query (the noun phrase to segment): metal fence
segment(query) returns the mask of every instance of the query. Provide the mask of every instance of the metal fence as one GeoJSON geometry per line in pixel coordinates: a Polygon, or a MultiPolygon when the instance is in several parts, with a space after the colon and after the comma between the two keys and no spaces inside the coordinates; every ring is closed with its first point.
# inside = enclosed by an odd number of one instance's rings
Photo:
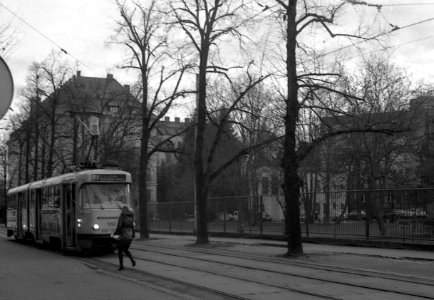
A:
{"type": "MultiPolygon", "coordinates": [[[[409,190],[341,191],[337,192],[302,194],[300,198],[300,214],[302,225],[302,234],[307,237],[321,237],[347,239],[393,240],[411,243],[425,243],[434,244],[434,189],[415,189],[409,190]]],[[[229,233],[284,236],[284,200],[282,196],[276,195],[265,195],[261,196],[225,197],[208,199],[208,230],[212,233],[229,233]]],[[[152,231],[179,233],[195,233],[194,202],[169,202],[167,203],[153,203],[149,204],[150,227],[152,231]]]]}

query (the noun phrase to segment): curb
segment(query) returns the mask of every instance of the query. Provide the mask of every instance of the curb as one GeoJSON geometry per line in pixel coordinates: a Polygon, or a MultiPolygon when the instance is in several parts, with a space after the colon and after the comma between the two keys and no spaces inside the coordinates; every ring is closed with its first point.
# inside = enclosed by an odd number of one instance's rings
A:
{"type": "MultiPolygon", "coordinates": [[[[412,243],[404,241],[373,240],[361,239],[350,239],[323,237],[302,237],[302,243],[322,244],[342,246],[362,247],[366,247],[390,249],[401,249],[425,251],[434,251],[434,240],[432,244],[412,243]]],[[[281,235],[265,235],[242,233],[233,233],[209,232],[209,237],[232,238],[240,238],[264,240],[277,241],[286,242],[285,237],[281,235]]],[[[194,232],[150,231],[150,233],[157,234],[187,236],[195,236],[194,232]]]]}

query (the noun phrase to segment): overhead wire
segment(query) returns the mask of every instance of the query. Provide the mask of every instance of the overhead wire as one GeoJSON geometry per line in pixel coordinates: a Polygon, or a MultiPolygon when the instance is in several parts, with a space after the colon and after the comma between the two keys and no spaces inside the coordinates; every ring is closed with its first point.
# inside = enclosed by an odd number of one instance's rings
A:
{"type": "Polygon", "coordinates": [[[434,3],[426,2],[424,3],[398,3],[392,4],[394,3],[388,4],[381,4],[381,6],[411,6],[415,6],[430,5],[434,5],[434,3]]]}
{"type": "Polygon", "coordinates": [[[421,21],[409,24],[401,27],[395,26],[390,30],[380,33],[370,38],[367,38],[352,44],[333,50],[317,56],[317,58],[325,57],[325,56],[344,50],[349,48],[366,42],[370,40],[373,40],[385,35],[390,34],[399,30],[405,29],[410,27],[434,20],[434,16],[433,18],[426,19],[421,21]]]}
{"type": "MultiPolygon", "coordinates": [[[[404,45],[410,44],[429,39],[434,38],[434,34],[425,37],[410,41],[406,42],[391,46],[385,47],[385,49],[382,49],[370,51],[366,54],[371,54],[391,49],[398,48],[404,45]]],[[[340,61],[348,60],[359,57],[357,55],[347,57],[339,58],[340,61]]]]}
{"type": "Polygon", "coordinates": [[[67,51],[57,43],[40,31],[35,27],[6,6],[4,4],[0,3],[0,5],[17,18],[25,24],[36,32],[47,40],[58,48],[60,49],[60,51],[76,60],[79,63],[90,70],[96,73],[96,75],[100,73],[96,71],[77,58],[67,51]]]}
{"type": "Polygon", "coordinates": [[[405,3],[390,3],[382,4],[372,3],[364,1],[356,0],[344,0],[348,3],[353,5],[357,5],[366,6],[375,7],[379,10],[381,10],[382,7],[389,6],[411,6],[430,5],[434,5],[434,2],[429,2],[405,3]]]}

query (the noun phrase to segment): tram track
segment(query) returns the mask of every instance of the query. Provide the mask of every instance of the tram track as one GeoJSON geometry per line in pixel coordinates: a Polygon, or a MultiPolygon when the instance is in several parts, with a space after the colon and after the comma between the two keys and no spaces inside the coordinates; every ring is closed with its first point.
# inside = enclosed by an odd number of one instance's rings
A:
{"type": "Polygon", "coordinates": [[[295,288],[284,283],[296,280],[306,280],[314,284],[319,284],[335,285],[338,290],[343,288],[350,289],[360,289],[360,293],[367,292],[389,293],[404,297],[416,297],[423,299],[434,299],[433,295],[428,292],[434,290],[434,281],[424,278],[405,278],[399,275],[379,272],[344,268],[296,261],[291,261],[275,258],[268,258],[249,255],[241,255],[222,250],[200,249],[189,247],[182,248],[166,246],[146,245],[134,246],[139,259],[148,263],[162,264],[168,266],[187,269],[191,271],[201,272],[257,284],[320,298],[333,299],[344,299],[340,297],[325,293],[313,293],[305,289],[295,288]],[[261,273],[263,278],[281,277],[280,283],[252,279],[245,275],[250,272],[261,273]],[[224,268],[237,268],[242,276],[231,273],[225,272],[224,268]],[[206,264],[212,264],[207,269],[196,267],[197,263],[206,264]],[[255,265],[251,265],[251,260],[255,260],[255,265]],[[291,267],[299,269],[291,271],[291,267]],[[315,274],[311,275],[313,269],[315,274]]]}
{"type": "MultiPolygon", "coordinates": [[[[387,279],[409,283],[422,284],[430,286],[434,286],[434,279],[423,277],[418,277],[407,275],[396,274],[388,272],[382,272],[374,270],[357,269],[353,268],[337,266],[297,260],[275,258],[268,256],[258,255],[243,253],[242,255],[236,251],[224,250],[220,249],[216,250],[212,249],[198,249],[197,247],[189,246],[183,247],[190,252],[199,253],[244,259],[253,260],[259,262],[285,264],[283,265],[294,266],[307,267],[319,270],[338,272],[351,275],[356,275],[370,277],[376,277],[380,279],[387,279]]],[[[173,250],[179,252],[181,248],[175,247],[158,245],[158,246],[149,244],[145,247],[153,247],[173,250]]],[[[142,250],[141,248],[135,247],[133,249],[142,250]]],[[[180,256],[179,254],[172,254],[180,256]]]]}
{"type": "MultiPolygon", "coordinates": [[[[134,243],[132,249],[141,268],[131,269],[136,275],[137,279],[140,283],[145,275],[157,281],[166,282],[173,281],[166,286],[172,287],[175,282],[179,286],[189,286],[190,290],[202,291],[205,295],[215,295],[206,299],[367,299],[384,299],[384,295],[394,297],[389,299],[434,299],[434,280],[426,277],[409,276],[402,274],[322,264],[316,262],[272,256],[227,249],[225,244],[208,247],[200,247],[192,245],[176,246],[154,244],[146,243],[134,243]],[[251,295],[242,291],[242,287],[247,285],[256,286],[251,295]],[[225,282],[232,285],[231,289],[220,282],[225,282]],[[233,291],[236,286],[241,286],[241,291],[233,291]],[[171,275],[171,273],[179,274],[184,276],[171,275]]],[[[91,261],[105,261],[106,265],[101,267],[102,271],[114,263],[114,256],[103,259],[92,257],[91,261]]],[[[185,299],[201,299],[201,297],[187,297],[185,299]]]]}
{"type": "MultiPolygon", "coordinates": [[[[216,276],[223,276],[232,280],[251,283],[256,285],[258,289],[271,287],[275,289],[274,293],[279,293],[278,289],[286,292],[290,292],[296,294],[307,296],[311,299],[330,299],[337,300],[341,299],[341,298],[324,295],[317,293],[310,292],[305,290],[285,287],[278,285],[268,283],[264,283],[260,281],[255,280],[251,280],[237,276],[230,275],[226,274],[218,274],[214,271],[208,271],[201,269],[191,267],[181,264],[170,263],[159,260],[144,258],[136,255],[135,257],[136,261],[142,261],[148,263],[154,263],[167,266],[172,268],[174,267],[178,268],[184,272],[187,270],[195,272],[197,274],[193,277],[198,277],[197,272],[202,273],[208,274],[216,276]]],[[[158,277],[171,280],[198,288],[203,289],[216,294],[219,294],[234,298],[235,299],[250,299],[252,298],[241,296],[238,294],[231,293],[222,291],[217,289],[183,280],[175,279],[172,277],[168,277],[159,275],[155,275],[158,277]]]]}

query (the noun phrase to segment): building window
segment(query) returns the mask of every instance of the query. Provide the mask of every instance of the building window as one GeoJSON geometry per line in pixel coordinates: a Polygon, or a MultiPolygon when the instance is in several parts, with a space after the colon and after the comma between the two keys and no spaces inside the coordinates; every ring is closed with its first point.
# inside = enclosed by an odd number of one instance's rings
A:
{"type": "Polygon", "coordinates": [[[119,107],[117,106],[109,106],[109,114],[117,114],[119,110],[119,107]]]}
{"type": "Polygon", "coordinates": [[[148,168],[146,174],[146,180],[147,182],[151,182],[153,180],[152,171],[150,168],[148,168]]]}
{"type": "Polygon", "coordinates": [[[262,177],[262,194],[264,195],[269,194],[269,182],[268,177],[262,177]]]}
{"type": "Polygon", "coordinates": [[[279,190],[279,184],[278,177],[275,175],[274,174],[271,178],[271,194],[273,195],[277,195],[279,190]]]}
{"type": "Polygon", "coordinates": [[[428,150],[429,151],[431,152],[434,151],[434,119],[433,121],[432,119],[428,121],[426,127],[426,139],[428,150]]]}

